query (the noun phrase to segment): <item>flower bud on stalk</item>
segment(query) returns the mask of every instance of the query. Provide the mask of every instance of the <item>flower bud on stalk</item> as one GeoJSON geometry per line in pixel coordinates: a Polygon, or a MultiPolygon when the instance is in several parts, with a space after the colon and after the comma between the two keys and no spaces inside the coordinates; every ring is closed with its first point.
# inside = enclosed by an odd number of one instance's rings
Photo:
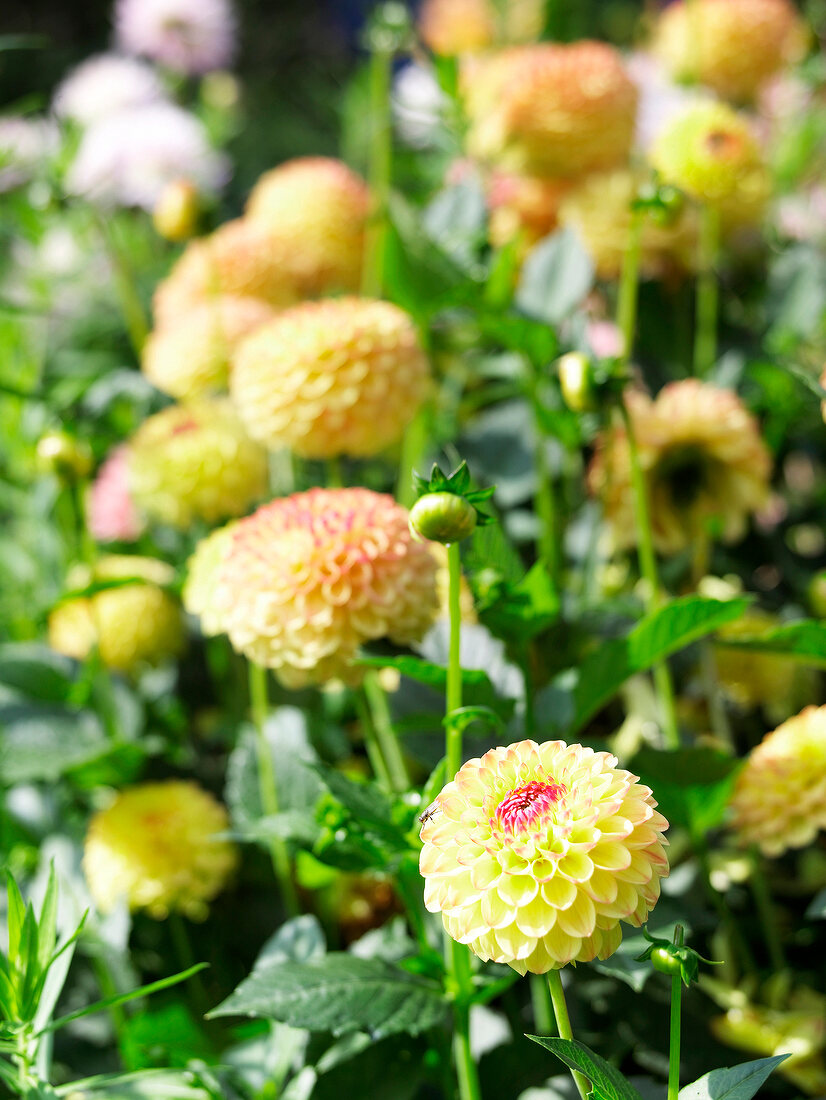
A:
{"type": "Polygon", "coordinates": [[[571,411],[578,413],[592,410],[595,406],[595,394],[593,366],[589,357],[581,352],[573,351],[561,356],[557,363],[560,386],[564,401],[571,411]]]}
{"type": "Polygon", "coordinates": [[[153,210],[153,226],[160,236],[172,242],[185,241],[195,235],[199,212],[199,202],[197,190],[190,180],[176,179],[166,184],[153,210]]]}
{"type": "Polygon", "coordinates": [[[411,534],[419,541],[433,541],[445,544],[450,544],[461,540],[471,535],[477,524],[476,510],[467,500],[450,492],[428,493],[419,499],[411,510],[409,523],[411,534]]]}
{"type": "Polygon", "coordinates": [[[38,465],[42,473],[52,473],[61,480],[67,482],[73,482],[87,477],[91,471],[93,461],[91,449],[87,443],[63,431],[52,431],[44,434],[38,442],[36,450],[38,465]]]}

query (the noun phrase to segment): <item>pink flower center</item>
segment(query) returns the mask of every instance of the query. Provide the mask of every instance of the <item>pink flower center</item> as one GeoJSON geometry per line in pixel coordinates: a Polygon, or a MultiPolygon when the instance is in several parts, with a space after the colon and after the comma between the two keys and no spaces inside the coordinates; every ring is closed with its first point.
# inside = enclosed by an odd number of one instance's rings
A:
{"type": "Polygon", "coordinates": [[[539,818],[545,815],[566,792],[566,786],[552,782],[532,781],[515,788],[509,792],[496,808],[493,824],[514,834],[526,830],[539,818]]]}

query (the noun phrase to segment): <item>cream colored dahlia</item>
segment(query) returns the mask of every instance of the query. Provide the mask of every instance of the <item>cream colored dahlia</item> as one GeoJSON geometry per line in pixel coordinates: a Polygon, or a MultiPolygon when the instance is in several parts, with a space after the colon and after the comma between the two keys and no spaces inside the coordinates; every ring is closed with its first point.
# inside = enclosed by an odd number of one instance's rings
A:
{"type": "Polygon", "coordinates": [[[207,916],[208,903],[221,891],[238,862],[236,848],[221,836],[230,826],[225,808],[193,781],[171,781],[142,784],[120,792],[109,807],[95,814],[90,823],[85,844],[83,867],[89,889],[99,911],[106,913],[124,900],[131,910],[145,910],[155,919],[164,919],[174,911],[196,920],[207,916]]]}
{"type": "Polygon", "coordinates": [[[542,0],[425,0],[420,9],[419,30],[422,40],[433,52],[443,56],[451,56],[482,51],[491,46],[531,41],[540,37],[544,22],[544,5],[542,0]]]}
{"type": "Polygon", "coordinates": [[[221,560],[213,572],[208,608],[220,630],[226,631],[234,647],[254,661],[271,668],[288,688],[339,678],[354,682],[361,676],[354,663],[361,645],[385,636],[402,645],[421,640],[437,613],[436,563],[428,545],[415,542],[408,529],[408,512],[390,497],[359,488],[349,489],[315,489],[272,502],[233,526],[228,545],[216,539],[210,551],[221,560]]]}
{"type": "MultiPolygon", "coordinates": [[[[648,482],[654,545],[663,554],[679,553],[712,524],[717,524],[722,540],[733,543],[744,535],[748,518],[768,502],[772,461],[756,422],[735,393],[694,379],[690,379],[665,385],[654,401],[640,392],[627,393],[626,402],[638,445],[640,460],[648,482]]],[[[590,491],[602,498],[616,548],[635,546],[637,537],[627,438],[621,429],[602,434],[588,476],[590,491]]]]}
{"type": "MultiPolygon", "coordinates": [[[[601,279],[616,279],[620,273],[629,238],[632,216],[632,203],[636,196],[641,179],[624,168],[611,172],[591,175],[563,198],[559,208],[559,221],[564,226],[572,226],[583,240],[601,279]]],[[[667,272],[691,270],[694,266],[697,243],[697,226],[696,211],[686,204],[671,224],[660,225],[648,216],[643,221],[640,258],[642,274],[648,277],[658,277],[667,272]]]]}
{"type": "Polygon", "coordinates": [[[202,633],[207,636],[215,636],[225,631],[224,620],[221,611],[222,606],[217,587],[216,578],[226,552],[232,545],[232,533],[238,521],[234,521],[213,531],[198,543],[187,564],[187,574],[182,593],[182,601],[186,611],[199,618],[202,633]]]}
{"type": "Polygon", "coordinates": [[[230,357],[243,338],[275,316],[273,308],[260,299],[219,295],[192,307],[154,331],[146,341],[142,355],[142,371],[158,389],[179,399],[195,398],[208,393],[226,390],[230,357]]]}
{"type": "Polygon", "coordinates": [[[261,176],[251,193],[246,208],[246,220],[268,231],[272,253],[298,298],[314,297],[334,291],[357,291],[360,282],[364,251],[365,228],[369,209],[369,195],[366,182],[340,161],[324,157],[306,157],[291,160],[261,176]]]}
{"type": "Polygon", "coordinates": [[[724,103],[711,100],[701,100],[691,104],[671,120],[655,140],[650,151],[651,162],[664,181],[679,188],[695,199],[719,211],[724,227],[755,224],[763,213],[770,193],[770,180],[763,156],[748,121],[724,103]]]}
{"type": "Polygon", "coordinates": [[[768,734],[750,754],[738,778],[731,804],[733,813],[732,826],[743,844],[756,844],[766,856],[779,856],[788,849],[804,847],[813,841],[819,831],[826,829],[826,706],[809,706],[768,734]]]}
{"type": "Polygon", "coordinates": [[[627,771],[618,768],[615,756],[559,741],[538,743],[526,740],[466,762],[439,795],[423,827],[420,869],[425,879],[425,905],[430,912],[440,912],[447,933],[483,959],[506,963],[521,973],[543,973],[571,962],[609,957],[621,942],[620,920],[640,927],[660,896],[660,879],[669,873],[663,834],[669,824],[656,810],[652,792],[627,771]]]}
{"type": "Polygon", "coordinates": [[[342,298],[303,304],[287,311],[246,339],[233,357],[229,392],[251,436],[270,448],[288,447],[300,456],[319,459],[340,455],[366,456],[376,454],[397,441],[423,401],[429,389],[429,368],[412,319],[395,305],[370,299],[342,298]]]}
{"type": "Polygon", "coordinates": [[[487,193],[487,199],[490,210],[489,232],[491,243],[498,247],[506,245],[520,234],[523,247],[527,249],[556,228],[561,203],[572,186],[572,181],[567,179],[549,179],[531,176],[522,176],[500,172],[492,172],[487,193]]]}
{"type": "Polygon", "coordinates": [[[84,566],[75,568],[66,580],[70,590],[86,589],[94,582],[135,578],[135,583],[101,590],[92,595],[65,600],[57,605],[50,614],[48,627],[49,645],[58,652],[79,660],[85,660],[96,646],[102,663],[118,671],[133,672],[143,665],[156,664],[178,654],[184,647],[183,619],[178,601],[165,589],[174,581],[174,569],[160,561],[139,556],[111,555],[100,558],[93,570],[84,566]]]}
{"type": "Polygon", "coordinates": [[[228,295],[245,298],[257,298],[276,308],[285,308],[299,299],[295,289],[281,265],[281,258],[274,254],[267,229],[246,219],[240,218],[226,223],[208,237],[196,239],[188,244],[168,275],[157,287],[153,300],[153,310],[156,323],[161,326],[174,322],[193,307],[218,295],[228,295]]]}
{"type": "Polygon", "coordinates": [[[655,31],[654,50],[675,78],[696,80],[709,86],[724,97],[740,101],[752,100],[763,84],[799,52],[802,30],[794,5],[787,0],[688,0],[679,0],[667,7],[659,18],[655,31]]]}
{"type": "Polygon", "coordinates": [[[575,177],[593,171],[609,169],[625,161],[633,141],[637,96],[636,87],[625,71],[619,53],[607,44],[587,40],[567,45],[546,43],[514,48],[467,61],[462,73],[462,88],[469,120],[468,149],[471,155],[503,169],[524,175],[575,177]]]}
{"type": "Polygon", "coordinates": [[[170,406],[146,420],[128,443],[129,482],[131,495],[139,509],[152,519],[184,529],[196,518],[211,523],[242,514],[267,492],[268,466],[266,452],[248,436],[227,398],[211,398],[170,406]]]}

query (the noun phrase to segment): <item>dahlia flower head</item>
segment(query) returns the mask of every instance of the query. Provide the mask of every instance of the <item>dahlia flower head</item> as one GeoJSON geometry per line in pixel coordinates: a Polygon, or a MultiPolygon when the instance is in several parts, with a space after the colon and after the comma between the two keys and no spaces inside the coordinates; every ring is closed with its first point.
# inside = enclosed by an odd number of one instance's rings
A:
{"type": "Polygon", "coordinates": [[[522,247],[526,250],[556,229],[561,202],[572,186],[572,181],[564,179],[552,179],[493,171],[489,177],[486,196],[490,212],[489,231],[491,243],[497,247],[502,247],[520,236],[522,247]]]}
{"type": "Polygon", "coordinates": [[[52,109],[56,115],[85,127],[118,112],[165,101],[167,97],[157,72],[149,65],[137,59],[112,53],[103,53],[89,58],[73,69],[58,87],[52,101],[52,109]]]}
{"type": "Polygon", "coordinates": [[[541,35],[544,24],[544,5],[542,0],[424,0],[419,14],[419,32],[423,41],[434,53],[444,56],[451,56],[482,51],[493,46],[534,41],[541,35]]]}
{"type": "Polygon", "coordinates": [[[607,170],[625,161],[633,143],[637,97],[636,87],[626,72],[619,53],[608,44],[586,40],[566,45],[548,43],[512,48],[490,55],[468,59],[460,77],[469,123],[467,146],[471,156],[505,170],[526,175],[576,177],[592,171],[607,170]]]}
{"type": "MultiPolygon", "coordinates": [[[[736,542],[745,532],[749,516],[762,508],[769,501],[772,460],[755,420],[735,393],[692,378],[666,385],[653,401],[642,392],[630,391],[625,398],[638,446],[640,461],[648,482],[654,547],[665,555],[682,551],[714,521],[724,542],[736,542]]],[[[589,490],[602,498],[615,547],[622,550],[636,545],[637,537],[628,444],[624,430],[615,430],[601,435],[588,475],[589,490]]]]}
{"type": "Polygon", "coordinates": [[[622,939],[621,921],[640,927],[659,898],[661,878],[669,874],[663,834],[669,824],[657,811],[652,792],[631,773],[619,768],[615,756],[574,744],[526,741],[490,750],[480,759],[468,760],[437,798],[423,823],[420,869],[425,879],[425,904],[428,911],[441,914],[446,931],[480,958],[508,964],[522,974],[558,969],[571,962],[605,958],[615,951],[622,939]]]}
{"type": "Polygon", "coordinates": [[[812,842],[820,831],[826,829],[826,706],[809,706],[768,734],[750,754],[738,777],[731,803],[732,826],[742,845],[757,845],[766,856],[775,857],[790,849],[803,847],[812,842]]]}
{"type": "Polygon", "coordinates": [[[160,282],[153,297],[153,312],[156,324],[162,326],[175,321],[194,306],[203,304],[220,295],[258,299],[277,309],[294,304],[297,299],[295,289],[273,249],[266,229],[240,217],[225,223],[209,236],[189,242],[165,279],[160,282]]]}
{"type": "MultiPolygon", "coordinates": [[[[611,172],[590,175],[562,198],[559,208],[559,220],[562,225],[574,227],[585,245],[600,278],[615,279],[620,275],[631,229],[632,206],[643,178],[626,169],[617,169],[611,172]]],[[[694,267],[697,242],[697,222],[696,211],[686,204],[671,224],[659,225],[651,218],[645,218],[642,225],[640,261],[642,274],[646,277],[658,277],[668,272],[690,271],[694,267]]]]}
{"type": "Polygon", "coordinates": [[[398,441],[430,389],[430,370],[412,318],[393,304],[371,299],[350,297],[303,303],[284,312],[243,341],[233,357],[230,373],[230,395],[250,435],[270,449],[287,447],[302,457],[320,459],[346,454],[360,457],[374,455],[398,441]]]}
{"type": "Polygon", "coordinates": [[[92,582],[133,578],[136,582],[98,591],[89,597],[78,597],[62,601],[50,613],[48,627],[49,644],[55,651],[78,660],[85,660],[96,647],[101,660],[107,667],[123,672],[133,672],[143,665],[155,665],[182,652],[185,639],[182,612],[177,600],[165,589],[174,582],[174,570],[164,562],[144,557],[119,555],[101,557],[92,570],[82,565],[72,571],[67,579],[69,588],[75,590],[88,587],[92,582]]]}
{"type": "Polygon", "coordinates": [[[390,497],[360,488],[346,489],[314,489],[276,500],[221,532],[214,533],[192,559],[185,597],[189,610],[202,614],[208,632],[226,632],[234,648],[259,664],[272,668],[280,681],[290,689],[337,679],[356,684],[362,675],[355,663],[361,644],[386,637],[403,646],[421,640],[437,614],[436,562],[428,545],[415,542],[408,529],[408,512],[390,497]]]}
{"type": "Polygon", "coordinates": [[[678,0],[663,11],[656,25],[653,49],[676,79],[696,80],[708,86],[725,98],[737,101],[751,101],[766,81],[785,65],[799,57],[804,40],[802,24],[793,4],[786,0],[688,0],[678,0]]]}
{"type": "Polygon", "coordinates": [[[115,32],[117,44],[125,53],[148,57],[166,67],[182,73],[198,75],[225,67],[232,59],[236,49],[237,23],[231,0],[117,0],[115,11],[115,32]]]}
{"type": "Polygon", "coordinates": [[[245,210],[247,220],[267,231],[273,255],[299,300],[337,291],[356,291],[359,287],[364,254],[365,227],[369,210],[369,195],[366,183],[341,161],[324,157],[305,157],[291,160],[261,176],[250,194],[245,210]]]}
{"type": "Polygon", "coordinates": [[[217,193],[229,175],[227,158],[211,147],[206,131],[200,121],[191,113],[170,103],[157,102],[106,115],[85,130],[67,176],[67,189],[72,193],[102,206],[136,206],[151,212],[169,182],[186,176],[202,193],[217,193]]]}
{"type": "Polygon", "coordinates": [[[197,518],[212,523],[243,514],[251,504],[265,495],[268,481],[267,453],[249,438],[227,398],[203,398],[180,405],[170,406],[147,419],[128,442],[128,464],[130,493],[138,508],[150,518],[184,530],[197,518]]]}
{"type": "Polygon", "coordinates": [[[198,920],[206,918],[209,902],[222,890],[239,861],[234,845],[220,836],[230,828],[226,809],[194,782],[173,780],[138,785],[118,793],[111,805],[92,816],[84,847],[83,867],[89,890],[98,909],[105,914],[125,900],[130,910],[143,910],[156,919],[164,919],[174,912],[198,920]]]}
{"type": "Polygon", "coordinates": [[[142,352],[141,367],[144,374],[158,389],[178,399],[191,399],[227,390],[229,365],[233,352],[244,338],[275,316],[273,308],[260,299],[239,297],[231,295],[215,295],[155,329],[148,338],[142,352]]]}
{"type": "Polygon", "coordinates": [[[672,119],[671,123],[663,129],[650,150],[651,165],[660,173],[663,181],[681,189],[692,198],[719,211],[724,228],[755,224],[759,220],[769,198],[770,180],[763,156],[749,122],[726,104],[711,100],[698,100],[672,119]]]}
{"type": "Polygon", "coordinates": [[[143,525],[129,491],[128,454],[126,446],[120,446],[112,451],[104,461],[89,489],[86,505],[88,529],[97,542],[121,541],[135,541],[141,533],[143,525]]]}
{"type": "Polygon", "coordinates": [[[414,149],[424,149],[438,146],[440,142],[440,129],[448,103],[432,68],[418,61],[408,61],[395,73],[391,94],[391,105],[394,125],[396,132],[403,143],[414,149]]]}

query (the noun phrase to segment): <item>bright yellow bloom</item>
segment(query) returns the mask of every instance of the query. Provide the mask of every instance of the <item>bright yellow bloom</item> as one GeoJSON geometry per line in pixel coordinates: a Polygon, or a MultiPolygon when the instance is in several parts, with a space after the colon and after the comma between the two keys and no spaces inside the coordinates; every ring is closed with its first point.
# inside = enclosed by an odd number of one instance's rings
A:
{"type": "Polygon", "coordinates": [[[130,440],[128,454],[130,492],[137,506],[150,518],[184,529],[197,517],[211,523],[241,514],[266,493],[268,473],[266,452],[248,437],[227,398],[212,398],[171,406],[148,418],[130,440]]]}
{"type": "Polygon", "coordinates": [[[719,211],[724,227],[756,224],[764,211],[770,192],[769,175],[757,141],[747,120],[724,103],[708,100],[702,100],[691,104],[666,127],[655,141],[650,152],[651,161],[665,182],[680,188],[693,198],[719,211]]]}
{"type": "Polygon", "coordinates": [[[423,41],[433,52],[443,56],[451,56],[484,50],[491,46],[532,41],[539,37],[543,29],[544,7],[542,0],[423,0],[419,18],[419,30],[423,41]]]}
{"type": "MultiPolygon", "coordinates": [[[[756,421],[734,392],[691,379],[665,385],[654,401],[638,391],[627,394],[626,402],[638,444],[640,460],[649,484],[653,535],[656,548],[663,554],[674,554],[685,548],[712,523],[718,524],[723,541],[734,542],[744,535],[749,516],[767,504],[772,462],[756,421]]],[[[627,548],[636,544],[637,536],[627,440],[623,430],[615,430],[602,435],[589,472],[589,487],[595,495],[601,496],[616,548],[627,548]]]]}
{"type": "Polygon", "coordinates": [[[752,100],[764,82],[798,53],[802,32],[799,18],[789,0],[688,0],[679,0],[667,7],[659,18],[655,33],[654,49],[676,79],[697,80],[711,87],[723,97],[741,101],[752,100]]]}
{"type": "Polygon", "coordinates": [[[173,911],[197,920],[207,916],[208,903],[220,892],[238,862],[235,846],[220,837],[229,827],[226,809],[208,793],[190,781],[166,781],[139,785],[119,793],[111,805],[93,817],[86,837],[83,866],[89,890],[99,910],[106,913],[125,900],[131,910],[144,909],[155,919],[164,919],[173,911]]]}
{"type": "Polygon", "coordinates": [[[322,459],[343,454],[358,456],[374,455],[398,441],[429,391],[429,368],[411,317],[394,305],[370,299],[341,298],[303,304],[283,313],[244,341],[233,358],[229,392],[251,436],[270,448],[288,447],[303,457],[322,459]]]}
{"type": "Polygon", "coordinates": [[[216,538],[210,551],[220,559],[212,572],[212,590],[208,605],[214,624],[227,633],[234,647],[254,661],[271,668],[287,687],[297,687],[338,678],[357,682],[361,673],[354,665],[360,645],[385,637],[404,645],[421,639],[432,623],[437,610],[436,563],[429,546],[414,541],[408,529],[408,512],[389,496],[358,488],[350,489],[315,489],[272,502],[236,524],[226,542],[216,538]]]}
{"type": "Polygon", "coordinates": [[[342,162],[326,157],[296,158],[262,175],[249,196],[245,215],[247,220],[268,232],[273,257],[277,260],[282,274],[291,285],[297,298],[313,297],[336,291],[358,291],[363,259],[365,227],[369,208],[369,195],[366,183],[342,162]]]}
{"type": "Polygon", "coordinates": [[[213,392],[226,390],[230,356],[241,340],[274,316],[273,308],[259,299],[223,295],[215,297],[191,308],[172,321],[155,330],[147,340],[142,353],[142,371],[157,388],[178,399],[189,399],[213,392]]]}
{"type": "Polygon", "coordinates": [[[766,856],[778,856],[789,849],[807,846],[826,825],[826,706],[810,706],[768,734],[750,754],[738,778],[732,801],[732,826],[743,844],[756,844],[766,856]]]}
{"type": "Polygon", "coordinates": [[[102,590],[90,596],[67,600],[58,604],[49,616],[49,643],[56,651],[79,660],[86,659],[96,645],[103,664],[119,671],[130,672],[145,664],[155,664],[178,654],[184,646],[183,620],[179,603],[163,588],[174,582],[174,570],[163,562],[143,557],[111,555],[100,558],[93,570],[80,566],[71,572],[68,579],[70,589],[88,588],[94,581],[139,578],[135,583],[102,590]]]}
{"type": "Polygon", "coordinates": [[[492,55],[470,59],[462,71],[462,87],[469,120],[468,149],[471,155],[509,171],[524,175],[574,177],[596,170],[606,170],[624,162],[632,146],[638,90],[624,69],[619,53],[607,44],[587,40],[568,45],[544,44],[512,48],[492,55]]]}
{"type": "Polygon", "coordinates": [[[540,744],[527,740],[468,761],[442,791],[422,829],[421,873],[425,878],[425,905],[430,912],[441,912],[446,932],[481,958],[508,964],[520,972],[544,973],[570,962],[609,957],[622,941],[621,920],[639,927],[659,897],[661,878],[669,873],[663,833],[669,826],[656,807],[651,790],[618,765],[615,756],[558,740],[540,744]]]}

